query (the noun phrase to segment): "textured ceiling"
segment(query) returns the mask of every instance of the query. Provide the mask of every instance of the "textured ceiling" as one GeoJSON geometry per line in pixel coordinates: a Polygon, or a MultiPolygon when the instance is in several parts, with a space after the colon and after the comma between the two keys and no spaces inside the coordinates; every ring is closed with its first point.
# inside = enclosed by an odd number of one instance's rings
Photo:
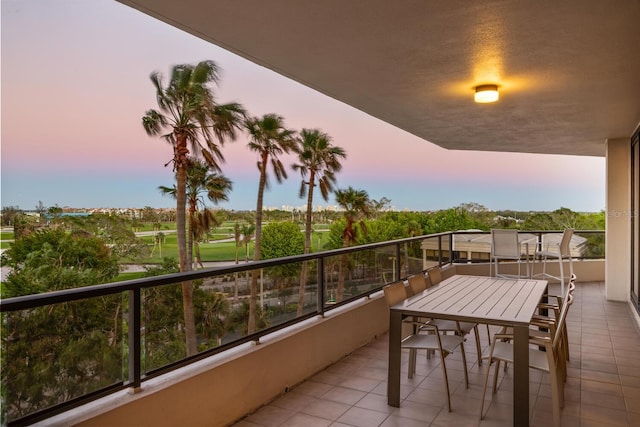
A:
{"type": "Polygon", "coordinates": [[[640,121],[640,0],[539,0],[535,1],[403,0],[296,0],[121,0],[121,2],[231,51],[442,147],[453,149],[603,156],[607,138],[629,138],[640,121]],[[500,100],[493,104],[474,104],[473,87],[488,83],[500,85],[500,100]]]}

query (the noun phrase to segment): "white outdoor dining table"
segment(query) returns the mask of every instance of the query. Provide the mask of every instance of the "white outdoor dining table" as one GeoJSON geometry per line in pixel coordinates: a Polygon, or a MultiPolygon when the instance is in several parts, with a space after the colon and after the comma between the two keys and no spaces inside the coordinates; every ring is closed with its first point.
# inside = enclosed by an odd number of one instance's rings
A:
{"type": "Polygon", "coordinates": [[[438,284],[395,305],[390,308],[389,357],[388,382],[388,405],[396,407],[400,406],[401,346],[402,330],[402,318],[409,316],[445,319],[513,327],[514,335],[514,387],[513,422],[514,426],[529,426],[529,389],[528,330],[530,322],[547,287],[547,280],[497,278],[482,276],[455,275],[438,284]]]}

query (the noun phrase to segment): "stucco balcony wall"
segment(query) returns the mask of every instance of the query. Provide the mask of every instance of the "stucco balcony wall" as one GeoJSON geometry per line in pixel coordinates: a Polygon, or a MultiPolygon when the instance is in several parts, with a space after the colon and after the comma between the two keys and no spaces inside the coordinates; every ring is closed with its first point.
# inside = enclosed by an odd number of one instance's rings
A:
{"type": "MultiPolygon", "coordinates": [[[[605,282],[605,259],[589,259],[587,260],[573,260],[573,268],[574,272],[578,278],[578,282],[605,282]]],[[[484,263],[474,263],[470,264],[456,264],[455,269],[457,273],[471,275],[489,275],[489,265],[484,263]]],[[[516,275],[518,272],[518,265],[514,262],[500,262],[500,274],[511,274],[516,275]]],[[[559,263],[555,260],[547,260],[546,272],[554,276],[559,276],[559,263]]],[[[538,261],[534,264],[530,264],[533,274],[538,274],[542,272],[542,262],[538,261]]],[[[565,276],[569,277],[569,264],[566,260],[563,267],[565,276]]],[[[526,269],[526,265],[523,261],[521,264],[521,274],[525,275],[526,269]]],[[[552,278],[545,278],[551,283],[557,283],[558,281],[552,278]]]]}

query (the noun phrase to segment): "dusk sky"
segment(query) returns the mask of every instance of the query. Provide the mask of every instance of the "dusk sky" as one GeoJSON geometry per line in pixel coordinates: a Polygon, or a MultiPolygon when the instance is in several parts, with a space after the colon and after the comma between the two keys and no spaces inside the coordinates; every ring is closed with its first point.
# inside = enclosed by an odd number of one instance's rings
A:
{"type": "MultiPolygon", "coordinates": [[[[554,210],[564,206],[576,211],[599,211],[605,209],[605,159],[591,157],[452,151],[441,148],[179,30],[112,0],[1,0],[1,205],[33,210],[40,200],[45,206],[96,207],[176,207],[173,199],[161,196],[156,187],[174,185],[172,168],[163,166],[172,158],[172,149],[164,140],[147,136],[140,122],[146,110],[158,107],[149,74],[157,70],[167,77],[172,65],[211,59],[222,68],[222,79],[216,95],[219,102],[240,102],[253,117],[273,112],[284,117],[288,129],[318,128],[331,135],[334,144],[344,148],[348,157],[338,178],[338,186],[365,189],[373,199],[389,198],[396,209],[425,210],[449,208],[472,201],[493,210],[554,210]]],[[[225,146],[223,172],[235,183],[229,202],[219,205],[227,209],[255,209],[258,180],[255,153],[248,151],[246,134],[225,146]]],[[[265,193],[265,207],[302,206],[306,202],[297,197],[301,176],[288,168],[289,178],[284,185],[272,181],[271,189],[265,193]]],[[[317,194],[314,205],[334,205],[334,199],[324,202],[317,194]]],[[[289,166],[294,159],[285,157],[282,162],[289,166]]]]}

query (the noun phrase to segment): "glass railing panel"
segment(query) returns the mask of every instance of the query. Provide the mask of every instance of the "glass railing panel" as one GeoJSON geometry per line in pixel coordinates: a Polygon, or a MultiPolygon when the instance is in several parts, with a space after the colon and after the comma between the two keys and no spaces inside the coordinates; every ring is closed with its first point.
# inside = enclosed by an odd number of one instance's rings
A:
{"type": "Polygon", "coordinates": [[[597,232],[575,232],[573,236],[579,240],[575,243],[579,250],[580,257],[585,258],[600,259],[605,258],[605,233],[599,231],[597,232]]]}
{"type": "Polygon", "coordinates": [[[324,258],[325,307],[330,306],[345,300],[356,298],[373,290],[381,288],[384,284],[394,280],[398,275],[395,264],[395,245],[373,249],[367,249],[324,258]]]}
{"type": "Polygon", "coordinates": [[[119,294],[98,297],[14,312],[2,313],[2,375],[2,425],[24,416],[54,406],[116,383],[122,383],[127,376],[125,311],[127,306],[126,294],[119,294]]]}
{"type": "Polygon", "coordinates": [[[255,287],[255,332],[292,321],[297,317],[307,313],[316,311],[317,303],[317,260],[289,263],[253,270],[247,275],[247,283],[249,290],[249,294],[239,301],[231,303],[230,321],[228,325],[231,336],[244,336],[249,332],[247,328],[251,304],[251,286],[255,287]]]}
{"type": "Polygon", "coordinates": [[[180,283],[155,287],[142,290],[142,316],[141,349],[142,357],[141,362],[142,372],[148,372],[186,357],[182,292],[180,283]]]}
{"type": "Polygon", "coordinates": [[[443,265],[452,262],[453,256],[451,244],[451,235],[446,234],[444,235],[439,235],[428,237],[422,240],[421,245],[421,250],[424,250],[424,255],[426,259],[426,265],[425,266],[427,269],[438,265],[443,265]]]}
{"type": "Polygon", "coordinates": [[[412,242],[401,243],[401,252],[403,259],[402,267],[403,275],[402,277],[407,277],[411,275],[418,274],[424,270],[421,245],[422,245],[422,241],[412,241],[412,242]]]}
{"type": "Polygon", "coordinates": [[[319,264],[317,259],[305,261],[302,265],[299,288],[297,291],[297,296],[298,300],[296,303],[297,315],[303,315],[317,312],[318,306],[319,270],[319,264]],[[300,291],[303,291],[303,298],[300,297],[300,291]],[[306,279],[303,286],[303,277],[306,279]],[[299,307],[301,303],[302,308],[299,307]]]}

